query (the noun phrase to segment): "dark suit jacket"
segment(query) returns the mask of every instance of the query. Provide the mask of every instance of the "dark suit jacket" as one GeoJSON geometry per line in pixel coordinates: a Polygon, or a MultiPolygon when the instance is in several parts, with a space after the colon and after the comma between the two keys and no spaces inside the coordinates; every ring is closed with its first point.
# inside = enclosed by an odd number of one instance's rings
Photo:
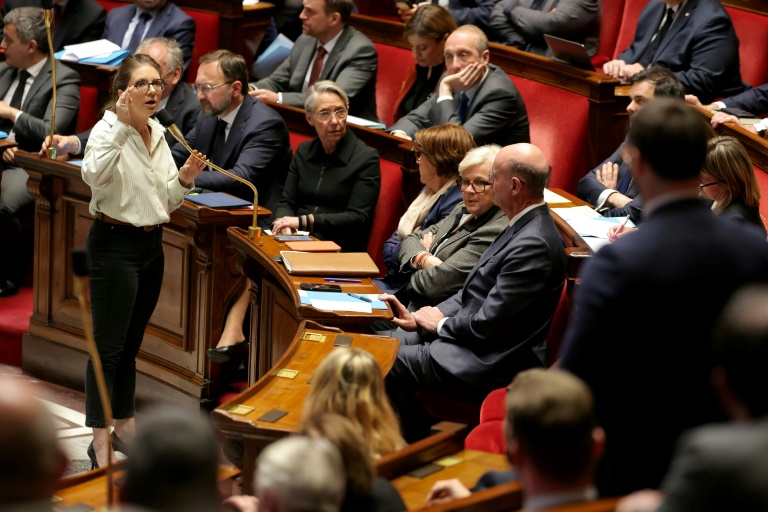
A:
{"type": "MultiPolygon", "coordinates": [[[[188,69],[192,54],[196,28],[194,20],[181,9],[169,1],[155,16],[144,38],[166,37],[176,40],[182,48],[184,59],[184,73],[188,69]]],[[[130,23],[135,14],[137,9],[135,4],[125,6],[112,9],[107,16],[103,37],[118,45],[122,45],[123,39],[128,29],[130,23]]],[[[196,77],[190,77],[191,81],[196,77]]]]}
{"type": "Polygon", "coordinates": [[[491,40],[537,54],[552,56],[542,35],[548,34],[584,44],[589,55],[596,55],[598,48],[601,11],[599,0],[548,0],[541,10],[530,9],[534,0],[501,0],[494,7],[490,18],[491,40]]]}
{"type": "Polygon", "coordinates": [[[764,84],[757,87],[752,88],[740,94],[721,100],[729,107],[733,107],[742,109],[753,113],[757,115],[762,115],[768,112],[768,84],[764,84]]]}
{"type": "Polygon", "coordinates": [[[768,457],[764,456],[768,448],[768,421],[763,418],[745,423],[731,423],[701,427],[686,433],[681,439],[670,470],[662,485],[665,500],[657,512],[681,512],[685,511],[708,512],[717,512],[725,510],[744,511],[768,511],[768,457]]]}
{"type": "Polygon", "coordinates": [[[724,209],[724,210],[719,214],[725,218],[731,219],[749,224],[758,228],[765,237],[766,234],[766,229],[761,217],[758,208],[747,206],[745,202],[741,200],[736,200],[724,209]]]}
{"type": "MultiPolygon", "coordinates": [[[[106,10],[95,0],[69,0],[61,15],[60,23],[53,33],[53,41],[54,51],[58,51],[67,45],[77,44],[101,39],[105,24],[106,10]]],[[[5,0],[0,10],[0,40],[3,36],[3,17],[14,8],[26,6],[41,7],[42,3],[40,0],[5,0]]]]}
{"type": "MultiPolygon", "coordinates": [[[[50,126],[52,103],[52,81],[50,61],[47,57],[45,63],[27,93],[21,106],[22,113],[13,128],[20,149],[37,153],[40,149],[43,141],[50,131],[50,126]]],[[[55,121],[55,131],[60,134],[73,134],[79,107],[80,91],[80,77],[78,73],[58,61],[56,65],[57,79],[57,101],[55,121]]],[[[4,97],[16,76],[17,70],[4,63],[0,63],[0,98],[4,97]]]]}
{"type": "MultiPolygon", "coordinates": [[[[238,176],[248,180],[256,186],[259,194],[259,204],[274,211],[281,196],[286,175],[291,162],[292,153],[287,128],[282,118],[270,107],[246,94],[229,132],[225,146],[226,157],[222,161],[214,163],[238,176]]],[[[195,186],[210,190],[226,192],[253,202],[253,191],[245,185],[223,174],[206,168],[195,180],[195,186]]],[[[207,117],[199,114],[193,128],[185,137],[190,146],[206,155],[211,155],[216,129],[217,116],[207,117]]],[[[180,142],[172,147],[172,153],[178,166],[183,165],[189,155],[180,142]]]]}
{"type": "Polygon", "coordinates": [[[631,175],[630,166],[624,162],[621,156],[621,152],[624,145],[623,143],[612,155],[596,168],[586,174],[579,182],[577,188],[577,196],[581,199],[588,202],[593,205],[597,205],[601,193],[608,188],[596,179],[596,174],[597,170],[602,170],[602,166],[606,163],[619,164],[619,172],[617,184],[619,184],[625,179],[630,179],[628,190],[623,194],[633,199],[622,208],[609,208],[599,212],[606,217],[616,217],[629,215],[634,223],[637,224],[641,222],[642,204],[642,200],[636,187],[631,175]]]}
{"type": "MultiPolygon", "coordinates": [[[[376,109],[375,84],[378,58],[375,46],[365,35],[350,26],[345,26],[331,53],[327,55],[319,80],[333,80],[348,94],[350,102],[350,114],[370,120],[378,120],[376,109]]],[[[283,103],[303,109],[306,96],[302,89],[307,72],[318,42],[317,38],[302,34],[296,41],[287,59],[269,76],[254,83],[256,87],[282,93],[283,103]]]]}
{"type": "Polygon", "coordinates": [[[594,393],[598,422],[606,430],[606,451],[599,465],[597,481],[599,491],[605,496],[619,496],[642,488],[657,488],[666,471],[678,436],[686,429],[723,418],[710,383],[711,362],[706,346],[715,320],[725,303],[736,289],[745,283],[768,281],[768,243],[754,228],[716,216],[707,204],[695,197],[659,205],[647,217],[638,231],[602,248],[586,262],[580,273],[581,283],[576,288],[573,307],[562,350],[561,367],[584,379],[594,393]]]}
{"type": "MultiPolygon", "coordinates": [[[[488,22],[493,7],[497,0],[449,0],[447,9],[452,15],[459,26],[467,24],[472,24],[477,26],[483,30],[487,35],[488,29],[488,22]]],[[[440,4],[439,0],[432,0],[431,3],[436,4],[440,4]]]]}
{"type": "MultiPolygon", "coordinates": [[[[478,145],[495,143],[502,146],[522,142],[530,142],[529,126],[526,108],[519,93],[506,72],[494,65],[489,63],[489,70],[484,80],[478,87],[469,105],[465,121],[463,125],[473,136],[478,145]]],[[[420,129],[449,122],[462,124],[457,112],[459,104],[460,92],[454,92],[452,100],[437,102],[438,94],[433,94],[429,99],[388,128],[388,131],[401,130],[413,138],[415,132],[420,129]]]]}
{"type": "MultiPolygon", "coordinates": [[[[730,18],[718,0],[689,0],[670,28],[651,61],[652,64],[663,65],[673,71],[688,93],[697,95],[702,102],[706,104],[719,97],[730,96],[748,88],[741,80],[737,37],[730,18]]],[[[660,25],[667,5],[657,0],[650,0],[639,17],[633,43],[617,57],[629,63],[636,63],[660,25]]]]}

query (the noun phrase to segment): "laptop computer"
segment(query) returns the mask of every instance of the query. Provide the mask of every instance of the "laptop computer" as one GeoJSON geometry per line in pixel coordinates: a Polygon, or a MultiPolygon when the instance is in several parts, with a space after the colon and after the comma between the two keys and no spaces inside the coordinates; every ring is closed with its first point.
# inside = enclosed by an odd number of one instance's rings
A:
{"type": "Polygon", "coordinates": [[[544,38],[555,60],[589,71],[596,71],[588,54],[584,44],[579,43],[560,38],[552,35],[544,34],[544,38]]]}

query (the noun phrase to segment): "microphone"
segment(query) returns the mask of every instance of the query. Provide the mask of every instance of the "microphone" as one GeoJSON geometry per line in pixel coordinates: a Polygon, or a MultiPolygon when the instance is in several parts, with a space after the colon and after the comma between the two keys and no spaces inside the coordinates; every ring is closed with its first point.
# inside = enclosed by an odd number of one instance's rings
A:
{"type": "Polygon", "coordinates": [[[55,146],[53,143],[53,139],[55,132],[55,114],[57,101],[56,69],[51,27],[53,18],[52,7],[53,9],[53,0],[42,0],[42,7],[44,10],[44,15],[46,28],[49,53],[51,64],[52,88],[52,104],[50,126],[50,137],[51,143],[46,152],[46,156],[51,159],[56,159],[56,154],[55,146]]]}
{"type": "Polygon", "coordinates": [[[247,185],[254,192],[253,209],[253,217],[252,224],[248,229],[248,237],[255,242],[261,244],[260,240],[261,230],[257,225],[258,197],[258,192],[255,186],[250,182],[210,162],[207,158],[203,158],[197,155],[187,142],[180,130],[175,123],[171,114],[166,109],[161,109],[156,112],[155,116],[159,123],[166,127],[173,137],[181,143],[190,154],[200,161],[206,164],[217,171],[222,173],[235,180],[247,185]]]}
{"type": "MultiPolygon", "coordinates": [[[[93,335],[92,319],[88,296],[90,267],[90,262],[87,251],[83,248],[73,248],[71,253],[73,273],[74,291],[80,305],[82,319],[86,342],[96,380],[98,391],[104,414],[105,422],[107,426],[111,425],[113,420],[110,399],[100,358],[93,335]]],[[[106,468],[107,498],[108,509],[114,505],[112,456],[109,456],[106,468]]],[[[112,435],[107,435],[108,453],[112,454],[112,435]]]]}

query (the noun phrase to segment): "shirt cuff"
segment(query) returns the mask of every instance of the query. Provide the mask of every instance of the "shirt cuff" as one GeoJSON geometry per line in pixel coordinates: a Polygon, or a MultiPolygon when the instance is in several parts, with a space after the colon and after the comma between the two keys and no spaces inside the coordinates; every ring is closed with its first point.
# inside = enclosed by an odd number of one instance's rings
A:
{"type": "Polygon", "coordinates": [[[24,112],[19,110],[17,114],[15,116],[14,120],[14,124],[18,122],[19,118],[24,112]]]}
{"type": "Polygon", "coordinates": [[[440,336],[442,336],[442,332],[441,332],[443,325],[450,317],[444,317],[438,322],[437,327],[437,334],[440,336]]]}
{"type": "Polygon", "coordinates": [[[618,191],[613,189],[606,189],[599,195],[595,210],[599,212],[605,210],[609,208],[605,204],[609,196],[614,193],[618,193],[618,191]]]}
{"type": "Polygon", "coordinates": [[[440,102],[449,100],[453,100],[453,96],[451,95],[442,95],[437,98],[436,103],[440,103],[440,102]]]}
{"type": "Polygon", "coordinates": [[[278,92],[277,95],[277,103],[279,104],[283,104],[283,99],[282,92],[278,92]]]}
{"type": "Polygon", "coordinates": [[[717,101],[713,103],[718,107],[719,111],[720,110],[727,108],[725,103],[721,101],[717,101]]]}
{"type": "Polygon", "coordinates": [[[76,136],[75,137],[77,141],[77,146],[76,151],[72,154],[77,155],[78,155],[82,153],[83,151],[82,144],[80,138],[81,137],[76,136]]]}

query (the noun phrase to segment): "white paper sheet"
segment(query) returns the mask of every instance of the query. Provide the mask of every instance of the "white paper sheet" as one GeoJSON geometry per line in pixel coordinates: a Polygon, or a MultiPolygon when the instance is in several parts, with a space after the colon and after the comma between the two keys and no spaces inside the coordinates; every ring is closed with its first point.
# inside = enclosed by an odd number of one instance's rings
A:
{"type": "Polygon", "coordinates": [[[312,299],[311,302],[312,307],[322,310],[333,311],[346,311],[366,313],[372,313],[371,303],[363,302],[364,301],[354,302],[323,300],[318,300],[312,299]]]}
{"type": "Polygon", "coordinates": [[[570,201],[564,197],[549,190],[550,189],[544,189],[544,199],[546,203],[570,203],[570,201]]]}
{"type": "Polygon", "coordinates": [[[64,46],[64,51],[63,60],[80,60],[85,58],[100,57],[106,56],[121,49],[120,46],[106,39],[99,40],[78,44],[64,46]]]}

